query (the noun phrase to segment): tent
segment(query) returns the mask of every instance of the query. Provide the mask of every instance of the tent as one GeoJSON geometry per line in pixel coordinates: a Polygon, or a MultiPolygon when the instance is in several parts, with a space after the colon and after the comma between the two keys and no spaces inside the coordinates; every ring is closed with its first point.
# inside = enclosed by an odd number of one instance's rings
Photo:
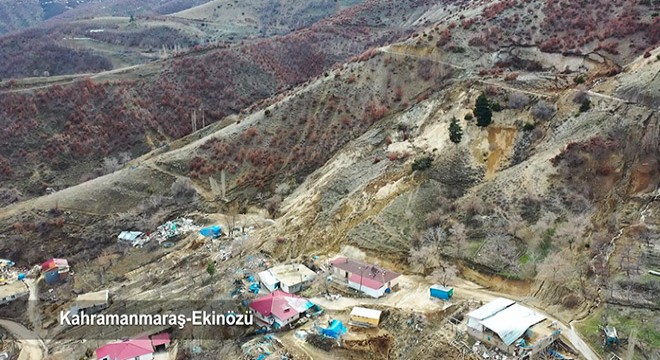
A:
{"type": "Polygon", "coordinates": [[[341,321],[334,319],[330,322],[330,326],[327,328],[321,328],[321,334],[325,336],[337,339],[348,331],[341,321]]]}
{"type": "Polygon", "coordinates": [[[200,232],[202,236],[209,237],[217,237],[221,236],[222,232],[222,227],[218,225],[213,225],[208,227],[202,228],[200,232]]]}

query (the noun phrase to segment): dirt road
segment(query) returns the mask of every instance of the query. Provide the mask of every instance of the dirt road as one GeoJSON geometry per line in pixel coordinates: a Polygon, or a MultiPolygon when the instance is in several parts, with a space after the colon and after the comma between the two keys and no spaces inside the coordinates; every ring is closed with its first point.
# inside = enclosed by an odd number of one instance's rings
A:
{"type": "Polygon", "coordinates": [[[326,309],[333,310],[342,310],[352,308],[353,306],[366,305],[372,305],[376,304],[410,310],[419,309],[424,309],[427,311],[441,310],[445,303],[431,299],[429,295],[428,285],[422,277],[402,275],[400,281],[399,290],[380,299],[366,298],[355,298],[343,297],[334,301],[328,300],[323,297],[315,297],[310,300],[326,309]]]}
{"type": "MultiPolygon", "coordinates": [[[[449,303],[430,298],[428,289],[431,284],[420,276],[402,276],[399,290],[380,299],[362,298],[348,298],[344,297],[335,301],[328,300],[323,297],[315,297],[310,300],[326,309],[338,311],[350,309],[354,306],[375,304],[395,307],[400,309],[433,311],[441,309],[449,303]]],[[[454,300],[474,300],[486,303],[498,297],[504,297],[523,303],[524,299],[492,291],[474,283],[463,279],[457,279],[451,284],[455,292],[454,300]]],[[[525,304],[548,317],[552,321],[557,321],[559,328],[566,339],[586,360],[601,360],[582,338],[574,328],[572,324],[566,325],[541,309],[525,304]]]]}
{"type": "Polygon", "coordinates": [[[20,346],[21,351],[18,360],[40,360],[44,358],[45,350],[46,348],[42,340],[33,332],[22,325],[5,319],[0,319],[0,326],[6,329],[16,339],[20,346]]]}

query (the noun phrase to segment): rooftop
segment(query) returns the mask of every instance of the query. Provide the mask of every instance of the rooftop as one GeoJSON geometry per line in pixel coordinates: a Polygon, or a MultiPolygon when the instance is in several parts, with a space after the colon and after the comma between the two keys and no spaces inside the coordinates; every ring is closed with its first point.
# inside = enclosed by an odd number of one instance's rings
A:
{"type": "Polygon", "coordinates": [[[368,278],[381,284],[378,288],[396,278],[400,276],[400,274],[386,269],[383,269],[375,265],[371,265],[363,262],[345,257],[339,257],[330,261],[331,265],[335,267],[353,274],[357,274],[358,282],[361,275],[363,278],[363,284],[368,278]]]}
{"type": "Polygon", "coordinates": [[[512,300],[501,298],[496,298],[490,302],[471,312],[467,314],[467,316],[480,320],[486,319],[487,317],[491,316],[504,309],[516,303],[512,300]]]}
{"type": "Polygon", "coordinates": [[[271,314],[282,320],[286,320],[311,308],[313,305],[308,299],[291,294],[286,293],[280,290],[277,290],[272,293],[254,300],[249,304],[250,308],[266,317],[270,316],[271,314]]]}
{"type": "Polygon", "coordinates": [[[99,306],[107,304],[109,299],[109,290],[106,289],[101,291],[88,293],[77,296],[76,302],[76,306],[82,309],[94,306],[99,306]]]}
{"type": "Polygon", "coordinates": [[[287,285],[292,285],[300,283],[306,281],[314,279],[316,275],[316,273],[307,267],[301,264],[291,264],[287,265],[279,265],[272,268],[268,270],[278,281],[287,285]]]}
{"type": "Polygon", "coordinates": [[[367,318],[378,319],[380,318],[382,311],[378,310],[365,308],[361,307],[354,307],[351,312],[351,316],[358,316],[367,318]]]}
{"type": "Polygon", "coordinates": [[[29,291],[26,285],[21,281],[17,281],[0,286],[0,298],[4,298],[13,295],[17,295],[22,294],[30,292],[29,291]]]}

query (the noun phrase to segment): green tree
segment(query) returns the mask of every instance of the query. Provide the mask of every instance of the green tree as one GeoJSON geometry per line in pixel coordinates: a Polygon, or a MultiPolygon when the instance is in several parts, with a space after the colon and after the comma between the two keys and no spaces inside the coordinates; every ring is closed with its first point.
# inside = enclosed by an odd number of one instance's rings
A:
{"type": "Polygon", "coordinates": [[[462,138],[463,132],[461,126],[455,116],[451,120],[449,127],[449,137],[452,142],[456,144],[460,143],[462,138]]]}
{"type": "Polygon", "coordinates": [[[213,261],[209,261],[207,265],[207,266],[206,270],[208,274],[212,277],[216,272],[216,267],[214,262],[213,261]]]}
{"type": "Polygon", "coordinates": [[[492,123],[492,111],[488,100],[485,94],[483,92],[476,100],[475,108],[473,112],[475,117],[477,118],[477,125],[481,127],[486,127],[492,123]]]}

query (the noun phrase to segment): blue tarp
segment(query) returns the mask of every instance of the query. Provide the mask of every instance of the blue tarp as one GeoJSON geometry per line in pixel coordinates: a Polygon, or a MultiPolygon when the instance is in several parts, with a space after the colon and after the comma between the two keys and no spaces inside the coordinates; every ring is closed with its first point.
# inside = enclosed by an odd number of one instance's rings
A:
{"type": "Polygon", "coordinates": [[[337,339],[348,331],[341,321],[337,320],[332,320],[329,327],[327,328],[321,328],[321,333],[322,335],[336,339],[337,339]]]}
{"type": "Polygon", "coordinates": [[[255,294],[258,294],[259,292],[260,287],[259,283],[258,283],[254,282],[256,283],[251,283],[249,287],[249,290],[255,294]]]}
{"type": "Polygon", "coordinates": [[[206,227],[201,229],[200,234],[206,237],[218,237],[222,234],[222,230],[221,226],[217,225],[211,225],[213,226],[206,227]]]}

